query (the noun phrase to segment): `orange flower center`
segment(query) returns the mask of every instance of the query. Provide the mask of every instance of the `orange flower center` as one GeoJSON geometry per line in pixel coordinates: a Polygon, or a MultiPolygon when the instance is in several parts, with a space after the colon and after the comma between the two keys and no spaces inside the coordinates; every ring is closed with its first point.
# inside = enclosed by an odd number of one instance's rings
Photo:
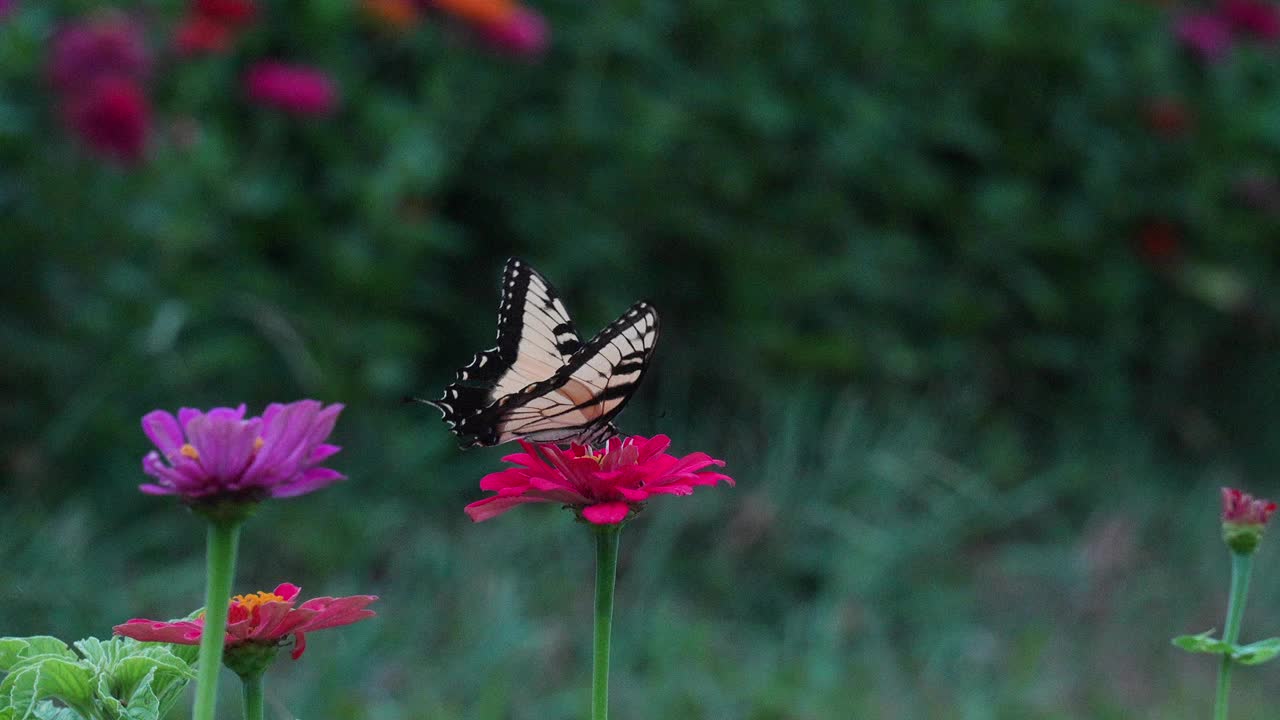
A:
{"type": "Polygon", "coordinates": [[[283,602],[284,598],[276,594],[259,591],[259,592],[247,595],[240,595],[234,596],[231,600],[232,603],[238,605],[248,612],[251,612],[260,605],[271,602],[283,602]]]}
{"type": "Polygon", "coordinates": [[[198,460],[200,456],[199,451],[192,445],[188,443],[183,445],[180,449],[180,454],[192,460],[198,460]]]}

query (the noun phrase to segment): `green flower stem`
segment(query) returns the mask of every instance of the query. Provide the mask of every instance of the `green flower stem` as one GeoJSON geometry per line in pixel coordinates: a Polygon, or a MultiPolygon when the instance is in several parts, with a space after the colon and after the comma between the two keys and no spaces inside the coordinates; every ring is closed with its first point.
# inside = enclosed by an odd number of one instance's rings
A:
{"type": "Polygon", "coordinates": [[[595,527],[596,539],[596,575],[593,679],[591,720],[608,720],[608,684],[611,628],[620,532],[621,525],[603,525],[595,527]]]}
{"type": "MultiPolygon", "coordinates": [[[[1252,555],[1232,551],[1232,577],[1227,616],[1223,639],[1227,643],[1233,645],[1237,643],[1250,580],[1252,555]]],[[[1228,700],[1232,669],[1234,662],[1229,654],[1223,654],[1218,679],[1214,715],[1214,720],[1228,720],[1228,700]]]]}
{"type": "Polygon", "coordinates": [[[223,647],[240,530],[240,521],[210,518],[207,545],[207,574],[204,625],[198,659],[196,697],[193,712],[193,720],[214,720],[217,696],[217,684],[222,665],[223,647]]]}
{"type": "Polygon", "coordinates": [[[242,678],[244,713],[245,720],[264,720],[263,672],[258,674],[242,678]]]}

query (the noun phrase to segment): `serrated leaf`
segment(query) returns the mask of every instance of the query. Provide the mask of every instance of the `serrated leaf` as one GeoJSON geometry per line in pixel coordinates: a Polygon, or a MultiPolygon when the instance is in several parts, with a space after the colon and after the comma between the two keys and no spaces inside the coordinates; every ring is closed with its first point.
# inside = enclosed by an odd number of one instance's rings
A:
{"type": "Polygon", "coordinates": [[[1230,644],[1212,637],[1213,629],[1196,635],[1186,635],[1177,637],[1172,640],[1172,644],[1189,652],[1213,654],[1230,654],[1235,648],[1230,644]]]}
{"type": "Polygon", "coordinates": [[[1269,638],[1260,641],[1237,647],[1232,655],[1233,659],[1245,665],[1257,665],[1268,661],[1280,654],[1280,638],[1269,638]]]}

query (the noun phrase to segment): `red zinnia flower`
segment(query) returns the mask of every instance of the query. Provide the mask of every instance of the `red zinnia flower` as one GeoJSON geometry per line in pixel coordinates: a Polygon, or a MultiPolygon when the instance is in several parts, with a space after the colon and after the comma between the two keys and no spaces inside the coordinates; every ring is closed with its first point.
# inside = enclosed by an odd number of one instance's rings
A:
{"type": "Polygon", "coordinates": [[[1252,496],[1239,490],[1233,488],[1221,487],[1223,512],[1222,519],[1224,523],[1233,523],[1239,525],[1265,525],[1277,508],[1277,503],[1262,499],[1256,499],[1252,496]]]}
{"type": "Polygon", "coordinates": [[[332,112],[338,104],[337,89],[328,75],[322,71],[313,68],[268,61],[259,63],[251,68],[245,79],[245,86],[249,95],[255,102],[299,115],[323,115],[332,112]]]}
{"type": "Polygon", "coordinates": [[[1258,0],[1224,0],[1222,7],[1223,16],[1233,29],[1266,41],[1274,41],[1280,38],[1280,11],[1275,4],[1258,0]]]}
{"type": "MultiPolygon", "coordinates": [[[[324,597],[309,600],[294,608],[300,587],[284,582],[271,593],[262,592],[232,597],[224,641],[230,663],[235,650],[244,646],[277,647],[293,636],[294,646],[291,656],[295,660],[301,657],[306,648],[305,633],[351,624],[376,615],[365,608],[378,597],[364,595],[338,598],[324,597]]],[[[204,629],[203,613],[195,619],[166,622],[136,618],[113,628],[115,634],[146,642],[162,642],[199,646],[204,629]]]]}
{"type": "Polygon", "coordinates": [[[115,77],[101,80],[94,86],[81,92],[66,102],[65,111],[67,122],[94,151],[128,162],[134,162],[142,157],[150,126],[150,106],[146,95],[136,82],[127,78],[115,77]]]}
{"type": "Polygon", "coordinates": [[[668,436],[658,435],[651,438],[637,436],[610,439],[599,451],[574,443],[567,451],[552,443],[535,444],[520,439],[525,452],[506,456],[502,460],[518,466],[488,475],[481,480],[480,487],[498,494],[467,505],[466,511],[473,520],[479,522],[501,514],[522,503],[553,502],[573,507],[584,519],[595,524],[617,524],[628,518],[645,501],[657,494],[689,495],[696,486],[713,485],[722,480],[733,486],[734,482],[728,475],[702,470],[710,466],[723,466],[724,462],[700,452],[678,458],[664,452],[670,444],[668,436]]]}
{"type": "Polygon", "coordinates": [[[1175,34],[1184,45],[1208,61],[1220,60],[1232,44],[1231,29],[1226,19],[1214,13],[1194,13],[1180,17],[1175,24],[1175,34]]]}
{"type": "Polygon", "coordinates": [[[1138,231],[1137,240],[1137,250],[1143,260],[1151,265],[1162,267],[1175,262],[1180,258],[1182,248],[1181,235],[1176,224],[1166,220],[1153,220],[1143,225],[1138,231]]]}
{"type": "Polygon", "coordinates": [[[1150,128],[1164,136],[1171,138],[1181,136],[1191,129],[1194,123],[1194,119],[1187,105],[1180,99],[1173,97],[1165,97],[1149,100],[1144,109],[1145,120],[1150,128]]]}

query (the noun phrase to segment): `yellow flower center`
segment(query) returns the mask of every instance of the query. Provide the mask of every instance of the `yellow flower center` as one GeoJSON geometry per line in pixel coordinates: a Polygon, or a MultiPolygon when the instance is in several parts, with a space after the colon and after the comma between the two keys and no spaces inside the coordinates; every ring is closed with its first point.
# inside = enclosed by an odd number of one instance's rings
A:
{"type": "Polygon", "coordinates": [[[183,445],[180,449],[180,454],[193,460],[198,460],[200,456],[199,452],[195,447],[188,443],[183,445]]]}
{"type": "Polygon", "coordinates": [[[257,607],[268,602],[283,602],[284,598],[276,594],[259,591],[259,592],[247,595],[237,595],[232,598],[231,602],[241,607],[245,610],[251,612],[257,607]]]}
{"type": "Polygon", "coordinates": [[[262,436],[256,437],[254,442],[253,449],[255,453],[260,450],[264,446],[265,442],[262,436]]]}

